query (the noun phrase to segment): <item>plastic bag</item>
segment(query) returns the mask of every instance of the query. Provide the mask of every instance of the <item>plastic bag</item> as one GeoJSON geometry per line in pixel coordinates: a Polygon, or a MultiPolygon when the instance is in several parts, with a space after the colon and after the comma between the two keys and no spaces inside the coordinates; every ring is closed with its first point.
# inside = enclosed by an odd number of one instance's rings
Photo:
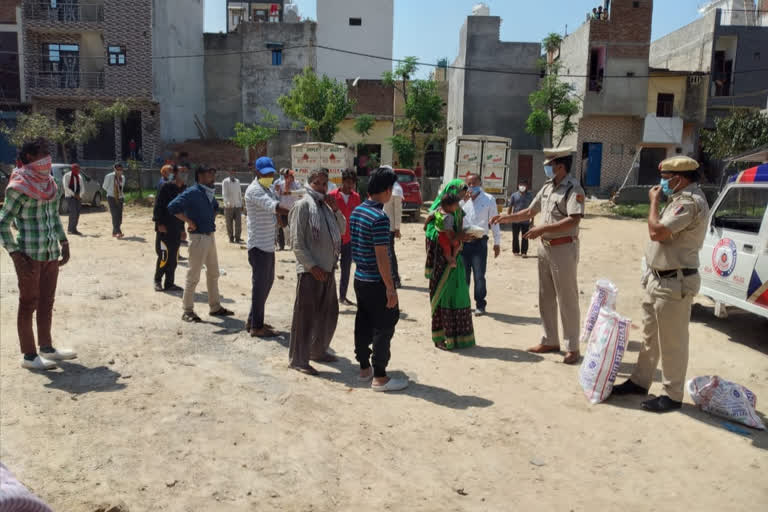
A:
{"type": "Polygon", "coordinates": [[[704,376],[693,378],[687,382],[687,389],[695,404],[704,411],[757,429],[766,430],[765,426],[756,412],[756,397],[753,392],[743,386],[726,380],[716,376],[704,376]]]}
{"type": "Polygon", "coordinates": [[[590,335],[598,318],[601,309],[605,308],[611,311],[615,309],[618,289],[612,282],[606,279],[602,279],[597,281],[594,293],[584,321],[583,329],[580,339],[581,343],[586,343],[590,339],[590,335]]]}
{"type": "Polygon", "coordinates": [[[579,381],[588,400],[594,404],[604,401],[611,393],[628,342],[631,320],[623,317],[614,311],[607,308],[602,308],[590,336],[586,351],[579,372],[579,381]]]}

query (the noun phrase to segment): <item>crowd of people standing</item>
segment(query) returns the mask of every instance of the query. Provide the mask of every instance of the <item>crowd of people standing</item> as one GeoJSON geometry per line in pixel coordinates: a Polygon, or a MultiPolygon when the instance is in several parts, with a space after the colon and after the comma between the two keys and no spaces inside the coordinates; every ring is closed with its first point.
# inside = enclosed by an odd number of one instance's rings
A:
{"type": "MultiPolygon", "coordinates": [[[[398,292],[400,285],[394,245],[400,235],[397,176],[390,166],[379,167],[369,175],[365,200],[355,190],[358,176],[351,169],[342,174],[341,187],[332,189],[327,169],[312,170],[303,188],[290,170],[278,174],[270,157],[259,158],[255,163],[256,176],[244,194],[233,170],[223,184],[223,200],[229,242],[240,242],[241,208],[246,210],[248,260],[252,270],[252,298],[246,328],[253,337],[269,338],[279,334],[265,319],[265,306],[275,278],[275,251],[287,241],[296,256],[297,283],[289,348],[289,367],[310,376],[319,374],[310,362],[334,363],[338,360],[330,350],[341,305],[355,306],[348,296],[351,277],[356,301],[354,346],[361,382],[370,382],[374,391],[397,391],[408,387],[408,379],[387,376],[392,340],[400,315],[398,292]],[[342,271],[337,293],[335,270],[342,271]]],[[[476,344],[472,317],[485,314],[487,289],[485,276],[491,232],[495,258],[501,253],[501,223],[513,223],[513,254],[527,256],[529,241],[538,239],[539,306],[543,327],[542,339],[528,351],[541,354],[560,351],[565,345],[565,364],[579,363],[580,308],[577,275],[580,249],[579,228],[585,212],[585,192],[571,173],[572,148],[545,150],[544,172],[548,180],[534,197],[524,181],[509,200],[507,213],[498,215],[494,198],[483,191],[481,175],[473,174],[446,183],[432,204],[424,227],[426,255],[425,276],[429,281],[432,343],[441,350],[468,349],[476,344]],[[475,307],[473,311],[469,288],[473,278],[475,307]],[[530,223],[541,212],[540,225],[530,223]]],[[[661,359],[665,395],[643,402],[643,409],[659,413],[680,409],[688,357],[688,328],[692,299],[699,289],[698,256],[706,230],[707,202],[698,185],[698,163],[688,157],[674,157],[660,164],[661,183],[650,191],[651,210],[648,220],[650,240],[646,254],[643,349],[631,378],[615,388],[614,394],[648,394],[654,369],[661,359]],[[662,193],[671,199],[659,214],[662,193]]],[[[43,370],[53,368],[57,361],[76,358],[74,351],[53,347],[51,332],[54,298],[59,269],[70,260],[69,244],[58,214],[60,194],[51,174],[51,160],[46,140],[35,140],[20,148],[20,166],[12,172],[0,218],[0,240],[13,259],[19,283],[18,333],[24,368],[43,370]],[[33,328],[33,314],[37,313],[37,348],[33,328]]],[[[195,170],[195,185],[187,186],[188,163],[164,165],[153,212],[157,258],[153,282],[157,291],[182,292],[182,321],[202,322],[194,310],[195,292],[204,266],[210,316],[227,317],[235,313],[223,307],[218,287],[219,269],[215,230],[219,204],[215,196],[216,168],[201,166],[195,170]],[[189,237],[188,269],[184,289],[174,284],[181,243],[189,237]]],[[[125,181],[121,164],[104,178],[115,237],[120,237],[125,181]]],[[[64,198],[70,205],[69,234],[77,234],[77,215],[83,184],[77,165],[63,178],[64,198]]]]}

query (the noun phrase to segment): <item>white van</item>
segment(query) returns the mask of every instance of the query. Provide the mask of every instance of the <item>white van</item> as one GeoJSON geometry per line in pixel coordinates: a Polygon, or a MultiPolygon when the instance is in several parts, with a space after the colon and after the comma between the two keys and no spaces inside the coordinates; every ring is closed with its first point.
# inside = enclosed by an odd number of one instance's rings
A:
{"type": "Polygon", "coordinates": [[[761,316],[768,317],[768,163],[744,171],[732,178],[712,207],[708,231],[700,255],[702,282],[701,294],[715,300],[715,314],[722,318],[727,317],[726,306],[734,306],[761,316]]]}

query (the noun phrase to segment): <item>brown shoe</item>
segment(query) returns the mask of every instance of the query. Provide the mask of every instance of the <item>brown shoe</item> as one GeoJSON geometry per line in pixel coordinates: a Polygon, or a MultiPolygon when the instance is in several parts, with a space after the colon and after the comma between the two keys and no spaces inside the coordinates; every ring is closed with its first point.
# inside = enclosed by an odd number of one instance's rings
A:
{"type": "Polygon", "coordinates": [[[250,337],[267,338],[271,338],[279,336],[276,332],[269,329],[265,326],[264,328],[260,329],[250,329],[250,337]]]}
{"type": "Polygon", "coordinates": [[[560,350],[559,346],[539,344],[539,345],[527,349],[527,352],[542,354],[555,352],[559,352],[560,350]]]}
{"type": "Polygon", "coordinates": [[[564,358],[563,363],[565,364],[572,365],[577,364],[580,360],[580,354],[577,350],[576,352],[567,352],[564,358]]]}

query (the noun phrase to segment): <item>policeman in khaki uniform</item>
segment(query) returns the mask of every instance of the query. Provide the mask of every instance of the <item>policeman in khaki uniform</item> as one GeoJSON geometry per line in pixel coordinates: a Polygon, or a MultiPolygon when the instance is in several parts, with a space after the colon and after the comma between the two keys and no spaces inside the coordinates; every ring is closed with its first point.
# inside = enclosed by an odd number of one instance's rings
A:
{"type": "Polygon", "coordinates": [[[529,208],[516,213],[497,216],[492,220],[493,224],[523,222],[531,220],[539,212],[543,212],[543,219],[541,223],[528,231],[524,238],[531,239],[542,238],[538,253],[539,295],[539,307],[545,334],[540,344],[527,350],[536,353],[560,352],[558,325],[558,301],[563,326],[566,354],[564,360],[565,364],[576,364],[579,360],[580,315],[577,270],[579,258],[579,224],[585,212],[585,194],[577,179],[569,174],[572,163],[573,148],[544,149],[545,158],[544,165],[548,180],[533,200],[529,208]]]}
{"type": "Polygon", "coordinates": [[[642,409],[658,413],[679,410],[683,401],[684,384],[688,362],[689,326],[692,302],[700,287],[699,253],[706,235],[709,213],[706,197],[697,183],[699,164],[693,159],[681,156],[668,159],[660,163],[661,185],[653,187],[649,192],[650,206],[648,225],[651,240],[646,250],[645,257],[648,269],[643,277],[645,292],[643,303],[643,328],[644,344],[635,369],[629,380],[613,388],[613,395],[648,394],[653,375],[661,358],[665,395],[642,403],[642,409]],[[662,191],[670,201],[659,216],[659,202],[662,191]]]}

